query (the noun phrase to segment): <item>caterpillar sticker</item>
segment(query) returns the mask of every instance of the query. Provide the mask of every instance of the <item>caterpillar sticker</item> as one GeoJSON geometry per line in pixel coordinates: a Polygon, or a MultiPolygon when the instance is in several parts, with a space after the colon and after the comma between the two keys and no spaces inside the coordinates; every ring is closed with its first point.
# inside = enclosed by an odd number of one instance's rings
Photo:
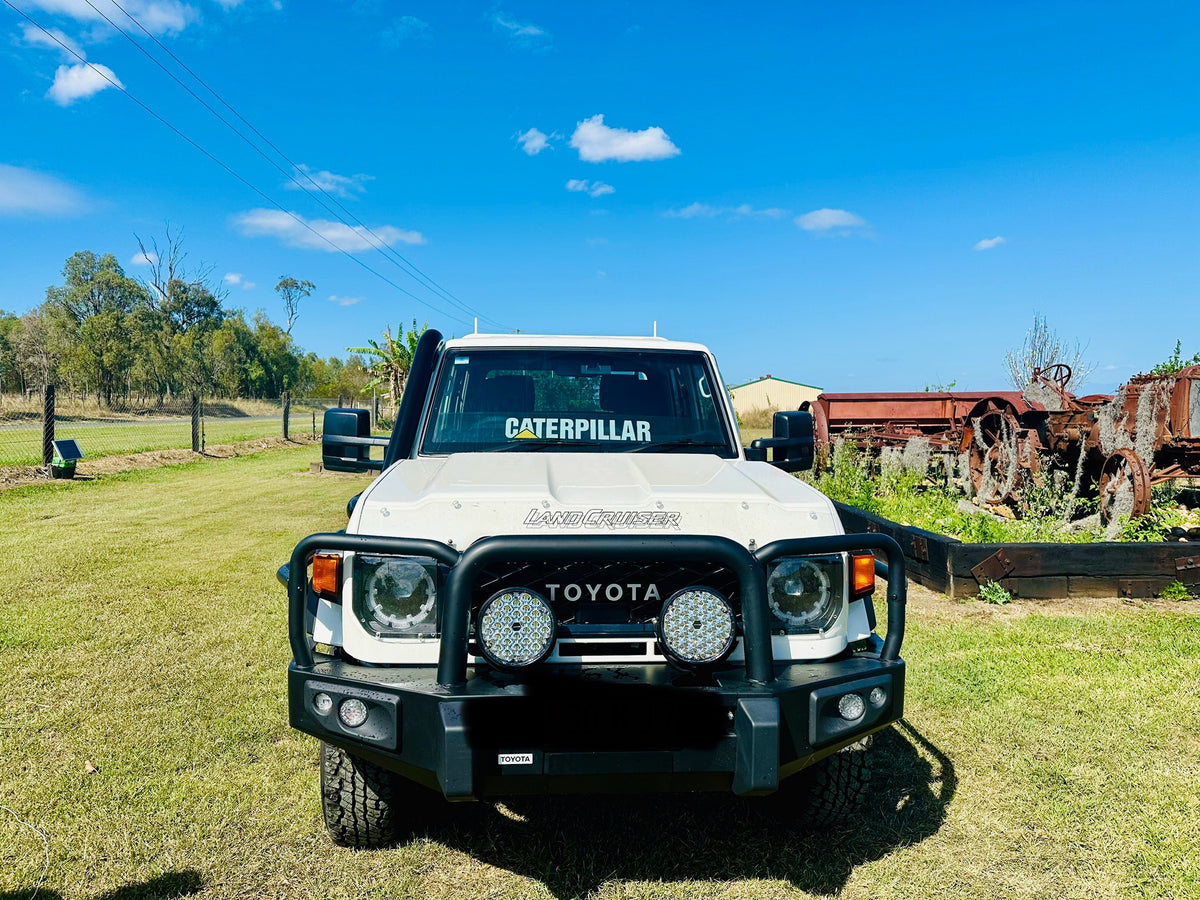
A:
{"type": "Polygon", "coordinates": [[[651,422],[643,420],[560,417],[528,417],[524,418],[510,417],[505,420],[505,436],[509,439],[548,439],[590,441],[618,441],[651,442],[651,422]]]}

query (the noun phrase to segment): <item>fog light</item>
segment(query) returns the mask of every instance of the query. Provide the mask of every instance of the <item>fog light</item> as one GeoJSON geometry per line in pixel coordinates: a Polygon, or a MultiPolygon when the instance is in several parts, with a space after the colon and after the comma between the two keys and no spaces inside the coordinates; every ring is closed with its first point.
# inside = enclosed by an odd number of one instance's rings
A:
{"type": "Polygon", "coordinates": [[[329,714],[333,707],[333,700],[327,693],[319,692],[313,696],[313,707],[318,714],[325,715],[329,714]]]}
{"type": "Polygon", "coordinates": [[[497,592],[480,607],[476,630],[481,650],[485,658],[498,668],[510,670],[524,667],[539,662],[548,656],[553,647],[557,629],[557,623],[550,605],[540,594],[523,588],[497,592]]]}
{"type": "Polygon", "coordinates": [[[872,688],[868,695],[868,699],[871,705],[877,707],[882,707],[887,700],[887,692],[881,687],[877,686],[872,688]]]}
{"type": "Polygon", "coordinates": [[[838,701],[838,710],[842,718],[848,721],[853,721],[863,716],[865,709],[865,703],[862,697],[857,693],[849,693],[840,697],[838,701]]]}
{"type": "Polygon", "coordinates": [[[689,666],[710,665],[722,661],[731,651],[735,635],[734,610],[722,595],[708,588],[694,587],[682,590],[671,596],[665,603],[660,617],[659,630],[664,650],[675,660],[689,666]]]}
{"type": "Polygon", "coordinates": [[[368,714],[366,705],[360,700],[356,698],[350,698],[342,702],[339,707],[338,716],[342,723],[348,727],[355,728],[362,725],[367,719],[368,714]]]}

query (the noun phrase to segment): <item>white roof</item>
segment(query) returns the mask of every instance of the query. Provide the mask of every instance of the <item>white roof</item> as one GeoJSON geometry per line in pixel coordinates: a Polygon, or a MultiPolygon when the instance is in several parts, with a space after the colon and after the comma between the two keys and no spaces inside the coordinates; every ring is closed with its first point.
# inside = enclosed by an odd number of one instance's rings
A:
{"type": "Polygon", "coordinates": [[[671,341],[661,337],[637,336],[533,335],[534,334],[473,334],[446,341],[447,348],[474,348],[548,347],[653,350],[682,350],[709,353],[707,347],[698,343],[671,341]]]}

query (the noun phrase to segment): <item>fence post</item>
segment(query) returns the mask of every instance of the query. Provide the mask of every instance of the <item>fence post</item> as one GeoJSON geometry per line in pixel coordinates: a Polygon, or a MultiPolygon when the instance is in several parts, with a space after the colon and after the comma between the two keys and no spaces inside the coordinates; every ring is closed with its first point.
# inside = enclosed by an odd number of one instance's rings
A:
{"type": "Polygon", "coordinates": [[[282,395],[282,435],[285,440],[289,440],[289,421],[291,400],[290,391],[284,391],[282,395]]]}
{"type": "Polygon", "coordinates": [[[42,450],[43,464],[48,467],[52,462],[54,455],[53,443],[55,438],[55,384],[47,383],[44,388],[43,421],[43,443],[42,450]]]}
{"type": "Polygon", "coordinates": [[[200,420],[201,408],[199,395],[194,392],[191,396],[191,437],[192,451],[198,453],[202,452],[201,439],[201,429],[200,420]]]}

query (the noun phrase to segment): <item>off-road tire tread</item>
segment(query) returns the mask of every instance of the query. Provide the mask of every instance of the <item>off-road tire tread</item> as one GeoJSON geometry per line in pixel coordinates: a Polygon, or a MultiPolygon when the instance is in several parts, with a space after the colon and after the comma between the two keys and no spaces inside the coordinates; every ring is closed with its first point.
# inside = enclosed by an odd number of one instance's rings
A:
{"type": "Polygon", "coordinates": [[[816,763],[795,777],[800,781],[796,786],[801,793],[794,822],[802,828],[821,828],[845,822],[848,817],[860,808],[868,796],[872,771],[871,735],[816,763]]]}
{"type": "Polygon", "coordinates": [[[398,836],[396,817],[399,794],[397,787],[399,776],[330,744],[321,742],[321,796],[326,827],[334,842],[343,846],[363,849],[383,847],[394,843],[398,836]]]}

